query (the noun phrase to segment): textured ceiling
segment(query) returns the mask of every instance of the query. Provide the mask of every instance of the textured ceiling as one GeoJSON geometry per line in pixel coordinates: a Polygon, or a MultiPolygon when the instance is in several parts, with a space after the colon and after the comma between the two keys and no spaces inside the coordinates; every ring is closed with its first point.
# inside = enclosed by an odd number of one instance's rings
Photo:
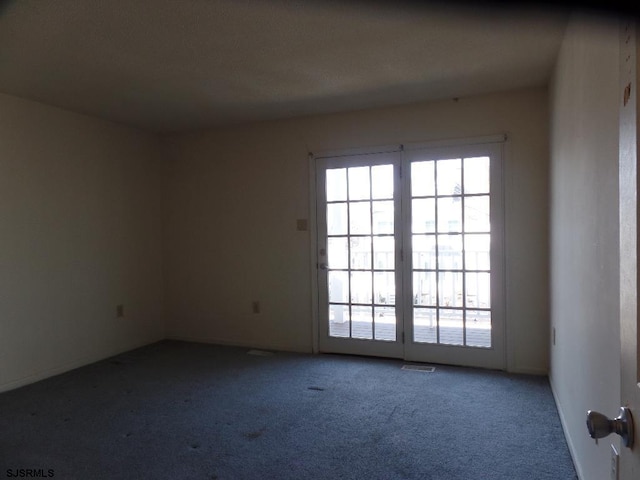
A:
{"type": "Polygon", "coordinates": [[[261,0],[17,0],[4,2],[0,10],[0,91],[151,130],[165,132],[203,128],[233,123],[350,110],[489,92],[547,84],[566,24],[566,14],[527,11],[467,10],[404,3],[261,0]]]}

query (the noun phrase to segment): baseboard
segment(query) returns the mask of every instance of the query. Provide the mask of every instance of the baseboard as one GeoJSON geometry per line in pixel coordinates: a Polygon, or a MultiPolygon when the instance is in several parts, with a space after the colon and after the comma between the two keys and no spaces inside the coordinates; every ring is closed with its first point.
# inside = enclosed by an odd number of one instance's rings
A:
{"type": "Polygon", "coordinates": [[[187,342],[211,344],[229,346],[256,349],[281,351],[299,353],[312,353],[311,349],[301,349],[293,348],[289,345],[285,345],[272,343],[250,343],[234,340],[225,339],[214,337],[196,337],[168,334],[165,339],[170,340],[183,341],[187,342]]]}
{"type": "Polygon", "coordinates": [[[579,480],[585,479],[581,467],[577,460],[576,452],[571,437],[568,433],[568,428],[566,420],[555,390],[553,382],[550,376],[549,381],[551,390],[556,406],[559,416],[565,439],[567,443],[572,460],[579,480]]]}
{"type": "Polygon", "coordinates": [[[119,354],[157,342],[162,339],[158,338],[134,344],[125,348],[117,349],[108,353],[87,356],[78,358],[49,369],[43,370],[0,385],[0,393],[18,388],[51,377],[91,364],[119,354]]]}

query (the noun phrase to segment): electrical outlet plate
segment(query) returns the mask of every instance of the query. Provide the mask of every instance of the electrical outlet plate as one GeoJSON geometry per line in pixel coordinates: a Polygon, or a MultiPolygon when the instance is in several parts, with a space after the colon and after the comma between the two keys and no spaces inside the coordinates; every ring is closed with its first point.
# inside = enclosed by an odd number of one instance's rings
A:
{"type": "Polygon", "coordinates": [[[306,219],[297,219],[296,221],[296,225],[297,231],[307,231],[308,229],[308,220],[306,219]]]}
{"type": "Polygon", "coordinates": [[[619,468],[619,455],[617,450],[613,444],[611,444],[611,467],[610,476],[611,480],[619,480],[618,474],[619,468]]]}

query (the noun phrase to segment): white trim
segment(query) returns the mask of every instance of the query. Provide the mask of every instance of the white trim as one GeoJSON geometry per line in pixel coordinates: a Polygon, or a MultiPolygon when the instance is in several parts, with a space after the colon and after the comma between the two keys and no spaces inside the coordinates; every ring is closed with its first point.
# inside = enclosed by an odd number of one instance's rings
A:
{"type": "Polygon", "coordinates": [[[510,325],[508,321],[511,310],[510,297],[511,284],[509,274],[507,255],[510,243],[507,233],[508,223],[510,217],[511,203],[507,201],[507,193],[513,191],[509,167],[509,160],[511,148],[511,142],[505,142],[501,147],[502,153],[503,211],[503,223],[502,227],[504,260],[503,271],[504,285],[503,289],[504,299],[503,305],[505,322],[504,323],[506,372],[522,373],[522,369],[517,366],[516,351],[512,346],[517,344],[515,337],[514,329],[510,325]]]}
{"type": "Polygon", "coordinates": [[[311,297],[311,324],[312,322],[311,342],[312,352],[315,354],[319,353],[319,328],[318,317],[319,305],[318,301],[317,256],[317,200],[316,169],[316,161],[314,155],[309,153],[308,157],[309,175],[309,226],[310,254],[309,259],[310,263],[311,297]]]}
{"type": "Polygon", "coordinates": [[[515,362],[515,352],[512,352],[510,346],[516,344],[509,339],[509,334],[512,330],[509,326],[507,305],[508,299],[507,290],[508,286],[507,269],[507,205],[506,198],[507,186],[506,182],[507,148],[508,142],[505,134],[505,141],[497,146],[500,152],[500,173],[501,193],[499,199],[501,203],[500,208],[501,212],[500,233],[499,231],[501,246],[501,281],[500,285],[501,291],[501,302],[500,304],[502,319],[503,355],[503,362],[504,370],[510,372],[515,362]]]}
{"type": "Polygon", "coordinates": [[[412,150],[416,149],[472,145],[505,143],[508,139],[507,133],[502,134],[456,138],[437,140],[422,142],[412,142],[352,148],[332,150],[322,150],[311,154],[315,159],[326,158],[349,156],[365,155],[381,153],[394,153],[405,149],[412,150]]]}
{"type": "Polygon", "coordinates": [[[558,413],[566,443],[567,443],[571,458],[579,480],[586,478],[582,471],[581,464],[577,460],[578,458],[574,444],[568,432],[570,431],[563,410],[560,408],[561,404],[559,400],[554,387],[554,383],[551,377],[549,379],[550,387],[558,413]]]}
{"type": "Polygon", "coordinates": [[[0,384],[0,393],[18,388],[24,386],[80,368],[118,355],[162,341],[165,338],[158,338],[153,340],[146,340],[142,342],[137,342],[132,345],[125,347],[116,349],[109,353],[84,356],[61,364],[55,367],[24,376],[6,383],[0,384]]]}
{"type": "Polygon", "coordinates": [[[241,348],[265,350],[283,352],[288,352],[309,354],[311,353],[308,349],[302,348],[295,348],[288,345],[273,343],[259,343],[245,342],[241,340],[225,339],[214,337],[180,336],[182,335],[168,335],[165,340],[171,340],[205,344],[209,344],[241,348]]]}
{"type": "Polygon", "coordinates": [[[402,150],[402,145],[398,144],[392,144],[394,145],[389,145],[365,147],[361,147],[337,150],[332,150],[322,151],[312,154],[315,159],[339,157],[350,156],[365,155],[387,153],[394,153],[402,150]]]}

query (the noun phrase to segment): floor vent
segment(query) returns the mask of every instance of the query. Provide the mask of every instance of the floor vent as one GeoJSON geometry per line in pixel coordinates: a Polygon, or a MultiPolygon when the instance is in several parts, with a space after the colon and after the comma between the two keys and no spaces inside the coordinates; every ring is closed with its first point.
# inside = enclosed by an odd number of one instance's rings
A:
{"type": "Polygon", "coordinates": [[[403,365],[402,368],[404,370],[418,371],[426,373],[431,373],[435,371],[435,367],[431,366],[417,365],[403,365]]]}
{"type": "Polygon", "coordinates": [[[261,350],[252,349],[247,352],[247,354],[257,356],[273,356],[274,354],[273,352],[261,350]]]}

